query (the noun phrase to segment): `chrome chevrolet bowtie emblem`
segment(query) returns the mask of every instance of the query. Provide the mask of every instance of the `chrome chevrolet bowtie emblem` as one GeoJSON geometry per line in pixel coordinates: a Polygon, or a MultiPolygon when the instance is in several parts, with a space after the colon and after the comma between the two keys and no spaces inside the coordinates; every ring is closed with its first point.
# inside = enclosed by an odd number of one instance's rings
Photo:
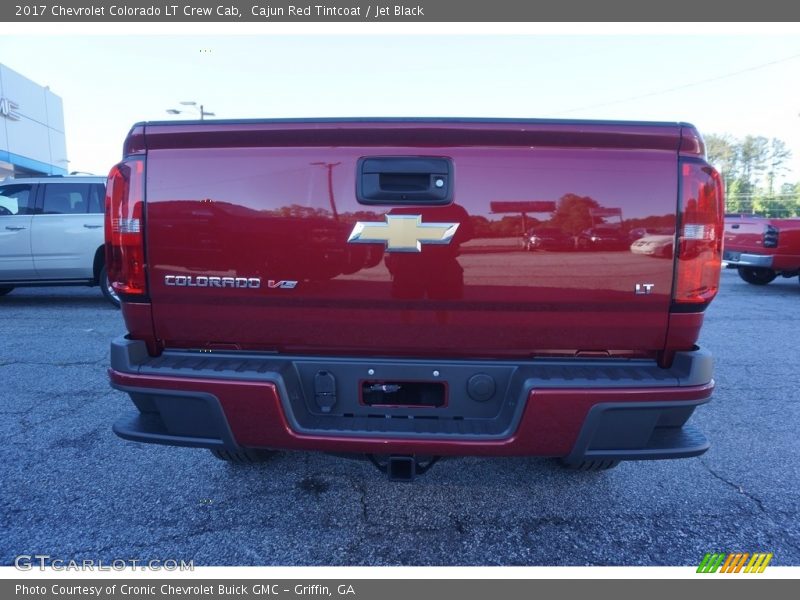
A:
{"type": "Polygon", "coordinates": [[[422,223],[422,215],[385,215],[385,222],[356,222],[347,242],[356,243],[384,243],[386,251],[413,252],[421,252],[423,243],[438,244],[449,244],[460,223],[422,223]]]}

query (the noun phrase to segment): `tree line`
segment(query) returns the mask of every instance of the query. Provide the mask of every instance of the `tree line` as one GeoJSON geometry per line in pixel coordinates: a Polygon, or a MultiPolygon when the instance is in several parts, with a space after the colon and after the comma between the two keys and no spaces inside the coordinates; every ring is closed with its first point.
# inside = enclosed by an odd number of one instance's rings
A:
{"type": "Polygon", "coordinates": [[[733,213],[758,214],[762,216],[781,217],[800,216],[800,183],[781,182],[789,170],[789,162],[792,157],[791,151],[781,139],[760,136],[748,135],[741,139],[728,135],[711,134],[705,137],[706,146],[709,162],[720,170],[725,184],[726,200],[726,212],[733,213]]]}

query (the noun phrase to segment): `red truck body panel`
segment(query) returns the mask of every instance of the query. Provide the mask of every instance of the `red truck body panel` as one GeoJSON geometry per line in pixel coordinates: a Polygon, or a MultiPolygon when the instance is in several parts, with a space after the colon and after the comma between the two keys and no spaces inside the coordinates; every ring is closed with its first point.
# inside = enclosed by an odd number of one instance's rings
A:
{"type": "Polygon", "coordinates": [[[562,214],[564,232],[574,236],[594,222],[609,221],[623,232],[650,224],[675,232],[679,127],[572,127],[457,124],[360,123],[343,125],[221,126],[144,128],[147,147],[147,235],[149,287],[156,335],[168,347],[198,347],[231,342],[244,349],[305,353],[466,356],[528,356],[544,351],[655,351],[664,348],[674,264],[628,251],[632,238],[619,248],[557,253],[523,253],[518,239],[526,224],[553,218],[557,205],[572,198],[574,212],[562,214]],[[355,246],[347,241],[356,221],[381,222],[388,215],[408,213],[409,207],[365,206],[356,202],[356,164],[360,157],[419,155],[421,151],[453,159],[454,169],[454,204],[409,209],[427,222],[458,222],[459,231],[449,247],[424,245],[420,254],[384,254],[381,244],[355,246]],[[166,275],[258,277],[264,282],[298,281],[295,288],[226,289],[165,286],[166,275]],[[635,296],[635,286],[652,283],[651,295],[635,296]],[[394,138],[404,145],[385,145],[394,138]]]}

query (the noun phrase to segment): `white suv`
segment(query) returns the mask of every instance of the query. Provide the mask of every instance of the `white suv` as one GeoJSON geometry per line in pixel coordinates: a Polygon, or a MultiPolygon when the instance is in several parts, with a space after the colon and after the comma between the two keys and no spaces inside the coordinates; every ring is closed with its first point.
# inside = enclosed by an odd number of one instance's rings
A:
{"type": "Polygon", "coordinates": [[[0,297],[17,287],[55,285],[99,285],[105,297],[119,307],[119,299],[108,284],[105,267],[104,240],[104,214],[105,178],[90,176],[52,176],[39,178],[7,179],[0,182],[0,297]]]}

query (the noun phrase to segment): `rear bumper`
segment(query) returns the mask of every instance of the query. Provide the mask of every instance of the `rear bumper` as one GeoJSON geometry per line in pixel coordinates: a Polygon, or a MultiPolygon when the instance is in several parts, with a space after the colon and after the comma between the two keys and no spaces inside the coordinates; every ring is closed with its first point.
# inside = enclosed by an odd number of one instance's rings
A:
{"type": "Polygon", "coordinates": [[[771,255],[763,255],[737,252],[725,250],[723,254],[723,260],[731,265],[738,266],[744,266],[766,268],[772,268],[774,257],[771,255]]]}
{"type": "Polygon", "coordinates": [[[607,458],[621,460],[689,457],[701,454],[710,447],[704,436],[685,424],[697,406],[709,401],[713,388],[711,355],[702,350],[678,353],[671,369],[660,369],[652,362],[640,360],[538,360],[516,363],[501,361],[413,361],[358,359],[319,359],[236,353],[205,354],[188,352],[167,352],[155,359],[148,356],[143,343],[119,338],[112,343],[111,384],[130,395],[137,409],[113,425],[118,436],[132,441],[222,449],[263,448],[311,450],[351,453],[442,455],[519,455],[564,457],[571,462],[607,458]],[[369,406],[360,403],[358,389],[364,379],[388,381],[418,381],[435,377],[449,388],[445,407],[369,406]],[[332,407],[330,399],[320,400],[314,377],[320,370],[333,375],[337,384],[332,407]],[[488,399],[476,393],[469,383],[475,374],[488,375],[494,384],[494,392],[488,399]]]}

